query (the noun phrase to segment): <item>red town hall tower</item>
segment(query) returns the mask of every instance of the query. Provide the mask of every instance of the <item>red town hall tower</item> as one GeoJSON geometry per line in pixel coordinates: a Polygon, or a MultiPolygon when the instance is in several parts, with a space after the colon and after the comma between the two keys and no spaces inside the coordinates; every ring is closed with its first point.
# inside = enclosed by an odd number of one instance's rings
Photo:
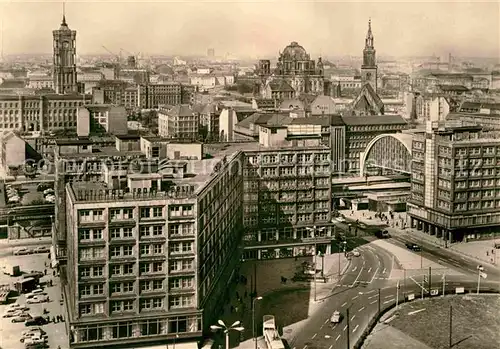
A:
{"type": "Polygon", "coordinates": [[[76,31],[70,30],[66,22],[64,13],[61,25],[59,29],[53,31],[53,72],[54,90],[58,94],[78,93],[77,83],[76,60],[76,31]]]}

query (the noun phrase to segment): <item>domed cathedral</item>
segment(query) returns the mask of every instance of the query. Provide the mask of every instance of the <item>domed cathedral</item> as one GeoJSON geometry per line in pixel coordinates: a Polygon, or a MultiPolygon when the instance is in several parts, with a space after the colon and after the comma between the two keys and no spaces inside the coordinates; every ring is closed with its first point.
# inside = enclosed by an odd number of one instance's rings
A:
{"type": "Polygon", "coordinates": [[[374,38],[372,33],[371,22],[371,18],[368,23],[368,30],[365,41],[365,47],[363,51],[363,63],[361,69],[361,73],[362,85],[369,83],[375,92],[377,92],[377,74],[376,55],[376,51],[374,47],[374,38]]]}
{"type": "Polygon", "coordinates": [[[324,71],[322,61],[320,57],[316,65],[315,60],[311,60],[310,56],[303,47],[296,42],[292,42],[279,55],[274,73],[271,69],[269,60],[261,60],[259,63],[259,73],[262,79],[262,88],[261,93],[263,98],[276,98],[274,99],[295,98],[303,94],[323,95],[324,91],[324,71]],[[287,89],[282,93],[278,93],[272,89],[277,86],[287,89]],[[290,86],[294,91],[290,91],[290,86]]]}

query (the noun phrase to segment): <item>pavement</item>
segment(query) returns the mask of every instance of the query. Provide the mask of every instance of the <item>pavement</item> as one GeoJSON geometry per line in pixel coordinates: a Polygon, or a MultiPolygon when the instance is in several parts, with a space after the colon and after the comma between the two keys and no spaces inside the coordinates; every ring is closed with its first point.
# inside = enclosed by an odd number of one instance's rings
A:
{"type": "MultiPolygon", "coordinates": [[[[50,313],[46,315],[52,317],[65,314],[63,306],[61,303],[62,298],[60,289],[59,278],[53,274],[53,270],[49,266],[49,261],[46,253],[42,254],[37,254],[21,256],[16,256],[0,257],[0,264],[3,265],[7,263],[19,265],[22,272],[29,272],[33,270],[42,271],[46,270],[47,275],[41,278],[41,284],[45,284],[52,280],[52,286],[44,286],[44,291],[49,295],[50,302],[38,304],[27,304],[30,309],[28,312],[33,316],[43,315],[43,308],[47,309],[50,313]]],[[[12,323],[10,318],[0,318],[0,347],[11,349],[23,349],[24,345],[19,341],[22,331],[26,329],[23,323],[12,323]]],[[[47,332],[49,348],[56,348],[59,346],[63,349],[68,349],[68,338],[64,322],[56,323],[52,322],[41,327],[47,332]]],[[[0,276],[0,284],[12,284],[22,277],[12,277],[2,274],[0,276]]],[[[20,304],[26,304],[25,295],[21,294],[20,296],[12,298],[11,302],[16,302],[20,304]]],[[[0,313],[3,314],[7,305],[0,305],[0,313]]],[[[5,245],[0,245],[0,250],[5,249],[5,245]]]]}

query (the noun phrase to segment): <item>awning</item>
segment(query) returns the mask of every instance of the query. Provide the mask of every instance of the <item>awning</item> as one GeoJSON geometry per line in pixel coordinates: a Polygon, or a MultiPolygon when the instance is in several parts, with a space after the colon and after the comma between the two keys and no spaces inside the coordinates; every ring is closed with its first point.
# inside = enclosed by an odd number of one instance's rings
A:
{"type": "Polygon", "coordinates": [[[54,246],[51,246],[50,249],[51,266],[52,268],[56,268],[58,266],[58,262],[56,256],[56,251],[54,246]]]}

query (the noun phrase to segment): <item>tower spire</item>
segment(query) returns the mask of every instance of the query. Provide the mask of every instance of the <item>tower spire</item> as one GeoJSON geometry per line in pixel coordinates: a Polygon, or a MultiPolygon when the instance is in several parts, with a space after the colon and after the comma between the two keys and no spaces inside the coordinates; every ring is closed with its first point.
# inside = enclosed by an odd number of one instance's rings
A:
{"type": "Polygon", "coordinates": [[[62,23],[61,25],[67,26],[65,15],[65,2],[64,0],[62,4],[62,8],[63,14],[62,23]]]}
{"type": "Polygon", "coordinates": [[[374,44],[374,40],[371,27],[371,18],[369,18],[368,26],[368,30],[366,38],[365,43],[366,48],[373,48],[374,44]]]}

